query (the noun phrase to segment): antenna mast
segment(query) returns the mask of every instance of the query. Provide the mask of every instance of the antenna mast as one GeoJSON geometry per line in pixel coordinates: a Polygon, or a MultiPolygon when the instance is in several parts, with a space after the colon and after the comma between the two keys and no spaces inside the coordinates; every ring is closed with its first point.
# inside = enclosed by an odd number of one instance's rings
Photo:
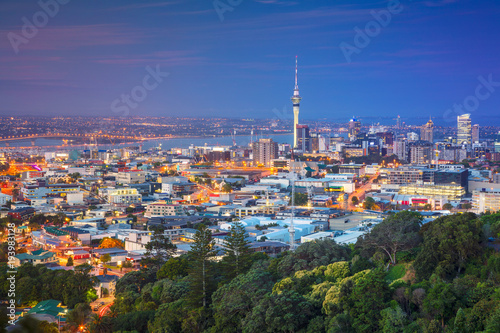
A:
{"type": "Polygon", "coordinates": [[[291,221],[289,229],[290,245],[290,250],[293,252],[295,248],[295,238],[294,221],[295,201],[295,170],[293,164],[294,160],[293,157],[291,162],[292,174],[292,198],[291,205],[292,203],[291,210],[291,221]]]}

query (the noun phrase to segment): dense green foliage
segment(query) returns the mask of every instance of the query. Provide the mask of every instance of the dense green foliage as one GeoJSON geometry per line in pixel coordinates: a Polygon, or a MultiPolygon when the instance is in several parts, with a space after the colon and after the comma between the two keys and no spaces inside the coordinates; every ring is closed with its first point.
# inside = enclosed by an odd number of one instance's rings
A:
{"type": "MultiPolygon", "coordinates": [[[[83,267],[74,270],[51,270],[41,265],[35,266],[31,264],[25,264],[17,269],[16,280],[16,302],[20,305],[34,305],[43,300],[51,299],[60,300],[65,305],[72,309],[78,303],[84,303],[88,301],[87,297],[88,291],[93,289],[94,284],[96,283],[95,278],[90,276],[90,267],[83,267]]],[[[0,298],[7,299],[7,295],[9,287],[7,277],[7,264],[0,264],[0,298]]]]}
{"type": "MultiPolygon", "coordinates": [[[[469,213],[442,217],[421,226],[422,218],[418,213],[402,212],[389,217],[372,229],[372,233],[360,238],[355,246],[345,247],[327,239],[303,244],[293,252],[285,252],[274,259],[262,254],[251,254],[244,237],[244,230],[237,226],[232,231],[225,257],[219,261],[210,232],[203,224],[199,228],[189,255],[169,259],[160,268],[150,266],[128,273],[116,283],[116,298],[109,316],[87,320],[87,327],[96,332],[165,332],[244,333],[265,332],[327,333],[336,332],[425,333],[438,332],[447,333],[500,332],[500,255],[494,248],[496,243],[487,240],[494,234],[500,220],[500,216],[492,215],[477,216],[469,213]]],[[[71,322],[77,323],[88,308],[79,304],[70,314],[71,322]]]]}
{"type": "Polygon", "coordinates": [[[141,261],[141,265],[149,266],[158,269],[166,262],[170,259],[175,252],[176,246],[171,242],[169,237],[164,234],[163,228],[159,227],[154,229],[154,232],[151,238],[151,241],[146,244],[146,252],[144,257],[141,261]]]}
{"type": "MultiPolygon", "coordinates": [[[[151,273],[131,272],[123,280],[141,284],[124,287],[119,283],[118,301],[114,306],[120,322],[126,322],[125,318],[149,318],[147,328],[135,329],[139,332],[205,332],[209,333],[266,332],[390,332],[467,332],[497,332],[500,325],[500,254],[487,246],[486,235],[494,230],[500,218],[490,215],[479,218],[472,214],[454,215],[440,218],[421,227],[422,216],[409,212],[402,212],[389,217],[372,229],[372,233],[359,239],[356,246],[346,247],[327,240],[306,243],[298,247],[294,253],[288,252],[274,258],[249,253],[243,261],[236,261],[236,254],[246,247],[242,228],[234,228],[226,258],[219,261],[214,260],[213,241],[203,225],[198,232],[197,241],[189,256],[169,260],[154,277],[151,273]]],[[[125,326],[121,324],[114,331],[132,330],[133,325],[125,326]]]]}

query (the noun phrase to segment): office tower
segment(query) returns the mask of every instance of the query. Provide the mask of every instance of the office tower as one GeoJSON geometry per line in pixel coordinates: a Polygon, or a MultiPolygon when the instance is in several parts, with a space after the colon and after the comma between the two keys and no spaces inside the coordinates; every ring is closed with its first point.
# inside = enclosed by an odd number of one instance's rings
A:
{"type": "Polygon", "coordinates": [[[297,126],[299,123],[299,112],[301,99],[302,99],[299,94],[298,79],[298,59],[296,56],[295,82],[294,94],[291,99],[293,103],[294,121],[294,139],[293,146],[296,147],[297,145],[297,126]]]}
{"type": "Polygon", "coordinates": [[[307,153],[311,152],[311,139],[309,129],[310,128],[306,125],[302,125],[298,124],[296,128],[297,134],[297,144],[296,148],[303,153],[307,153]]]}
{"type": "Polygon", "coordinates": [[[495,149],[495,153],[500,153],[500,132],[498,132],[497,136],[496,136],[494,145],[495,149]]]}
{"type": "Polygon", "coordinates": [[[398,114],[397,118],[397,122],[396,126],[398,129],[401,128],[401,118],[398,114]]]}
{"type": "Polygon", "coordinates": [[[464,114],[457,117],[457,143],[460,144],[471,144],[472,142],[471,125],[471,121],[470,114],[464,114]]]}
{"type": "Polygon", "coordinates": [[[351,142],[356,140],[361,128],[361,124],[354,116],[349,122],[349,132],[348,134],[351,142]]]}
{"type": "Polygon", "coordinates": [[[476,124],[472,126],[472,143],[479,143],[479,129],[480,129],[478,124],[476,124]]]}
{"type": "Polygon", "coordinates": [[[260,139],[259,141],[252,144],[253,156],[253,160],[254,164],[261,164],[267,167],[271,167],[271,160],[278,158],[278,143],[273,141],[272,139],[260,139]]]}
{"type": "Polygon", "coordinates": [[[432,154],[433,149],[431,143],[426,141],[418,141],[410,143],[410,147],[409,152],[410,154],[409,159],[410,163],[415,164],[426,164],[431,162],[433,157],[432,154]]]}
{"type": "Polygon", "coordinates": [[[311,133],[310,136],[311,148],[311,152],[318,152],[319,150],[319,144],[320,134],[318,133],[311,133]]]}
{"type": "Polygon", "coordinates": [[[421,127],[421,140],[426,141],[433,143],[433,138],[434,124],[431,119],[426,123],[426,124],[421,127]]]}
{"type": "Polygon", "coordinates": [[[390,132],[380,132],[382,133],[377,133],[376,136],[381,139],[383,144],[386,145],[392,146],[394,142],[394,133],[390,132]]]}

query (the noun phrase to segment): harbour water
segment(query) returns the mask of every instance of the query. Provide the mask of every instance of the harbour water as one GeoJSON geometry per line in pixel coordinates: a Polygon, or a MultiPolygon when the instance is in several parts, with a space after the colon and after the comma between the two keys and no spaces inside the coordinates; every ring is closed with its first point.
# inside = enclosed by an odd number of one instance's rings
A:
{"type": "MultiPolygon", "coordinates": [[[[201,137],[179,138],[151,140],[142,141],[143,149],[161,146],[164,151],[172,148],[187,148],[191,145],[200,146],[214,146],[218,145],[223,146],[233,146],[233,139],[229,136],[224,137],[201,137]]],[[[48,139],[43,138],[36,139],[33,146],[31,140],[18,140],[9,142],[10,147],[35,147],[47,149],[58,149],[65,150],[84,149],[89,146],[83,145],[73,145],[69,144],[63,146],[63,141],[59,139],[48,139]]],[[[271,135],[253,135],[253,142],[261,138],[270,138],[279,143],[292,143],[293,139],[293,134],[275,134],[271,135]]],[[[115,149],[133,146],[137,146],[142,142],[135,142],[131,143],[123,143],[112,145],[111,143],[99,145],[99,149],[115,149]]],[[[235,142],[237,146],[248,146],[252,140],[252,136],[235,136],[235,142]]],[[[5,142],[0,142],[0,147],[6,147],[5,142]]]]}

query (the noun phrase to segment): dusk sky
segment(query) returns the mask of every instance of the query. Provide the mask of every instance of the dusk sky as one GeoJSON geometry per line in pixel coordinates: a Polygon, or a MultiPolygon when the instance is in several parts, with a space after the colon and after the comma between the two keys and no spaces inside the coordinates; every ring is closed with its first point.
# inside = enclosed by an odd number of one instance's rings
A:
{"type": "Polygon", "coordinates": [[[299,84],[301,97],[301,119],[325,119],[344,122],[354,115],[367,122],[378,121],[389,123],[399,114],[410,123],[420,124],[432,115],[438,124],[455,125],[456,113],[446,111],[467,100],[471,105],[473,123],[500,125],[500,2],[496,0],[455,0],[401,1],[397,11],[389,15],[390,23],[380,26],[372,12],[388,11],[388,1],[276,0],[219,0],[232,9],[222,13],[223,21],[210,0],[160,1],[128,1],[124,0],[84,1],[73,0],[61,6],[58,12],[30,38],[23,37],[23,16],[32,23],[42,9],[35,0],[2,0],[0,26],[0,115],[14,116],[18,115],[117,116],[111,105],[124,94],[129,94],[137,86],[142,86],[149,67],[169,74],[147,92],[147,96],[128,112],[129,116],[166,116],[275,118],[274,108],[291,119],[295,56],[299,57],[299,84]],[[348,62],[340,46],[349,44],[355,46],[356,29],[363,31],[370,22],[381,31],[370,31],[369,44],[360,46],[348,62]],[[475,98],[480,76],[498,83],[482,88],[480,98],[475,98]],[[20,38],[17,55],[11,42],[14,35],[20,38]]]}

